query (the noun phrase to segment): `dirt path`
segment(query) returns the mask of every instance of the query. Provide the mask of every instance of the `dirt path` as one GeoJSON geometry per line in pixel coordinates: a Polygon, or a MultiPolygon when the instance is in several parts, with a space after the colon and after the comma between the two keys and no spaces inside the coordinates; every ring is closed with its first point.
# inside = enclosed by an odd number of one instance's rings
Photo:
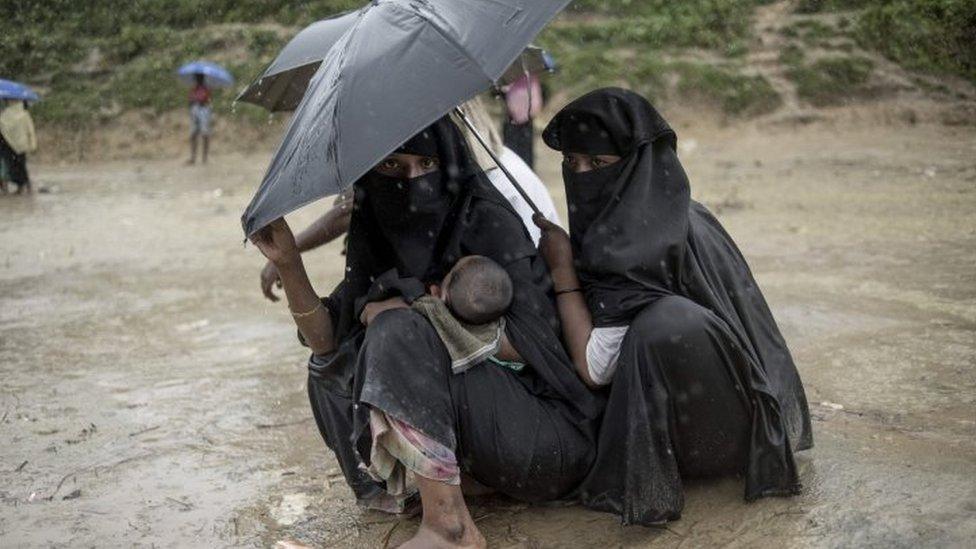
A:
{"type": "Polygon", "coordinates": [[[785,45],[786,40],[782,34],[782,29],[787,23],[794,9],[794,2],[782,1],[756,7],[753,25],[757,43],[747,56],[748,64],[756,69],[758,73],[766,78],[782,100],[782,106],[780,110],[789,113],[798,113],[801,108],[795,85],[785,74],[785,68],[780,61],[779,56],[785,45]]]}
{"type": "MultiPolygon", "coordinates": [[[[241,245],[238,217],[269,156],[262,154],[218,157],[208,168],[191,169],[170,161],[34,166],[37,182],[56,191],[29,199],[0,197],[0,538],[1,546],[267,546],[286,536],[326,546],[360,547],[402,542],[418,523],[358,511],[311,421],[304,388],[303,355],[282,305],[264,302],[257,290],[258,253],[241,245]]],[[[685,517],[665,530],[619,527],[613,517],[573,507],[534,507],[497,499],[475,502],[472,511],[493,547],[773,545],[796,546],[965,546],[976,536],[976,247],[976,130],[930,126],[875,128],[816,125],[795,132],[742,126],[715,131],[694,127],[681,129],[682,156],[696,195],[714,209],[751,262],[797,359],[813,407],[816,448],[799,456],[805,490],[800,497],[743,504],[740,481],[697,482],[688,487],[685,517]]],[[[328,291],[343,271],[336,246],[312,254],[307,261],[320,292],[328,291]]],[[[558,183],[557,161],[546,153],[542,171],[549,183],[558,183]]],[[[323,206],[317,204],[293,217],[296,225],[307,223],[323,206]]]]}

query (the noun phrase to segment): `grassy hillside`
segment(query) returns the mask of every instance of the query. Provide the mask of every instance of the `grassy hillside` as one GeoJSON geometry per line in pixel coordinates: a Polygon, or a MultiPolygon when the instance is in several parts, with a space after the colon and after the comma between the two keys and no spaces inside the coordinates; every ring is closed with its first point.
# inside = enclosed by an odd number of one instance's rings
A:
{"type": "MultiPolygon", "coordinates": [[[[66,125],[89,125],[135,109],[161,112],[183,107],[185,91],[174,80],[174,70],[183,62],[203,57],[226,64],[242,85],[255,78],[289,37],[311,21],[361,5],[363,0],[107,0],[35,0],[28,2],[0,0],[0,8],[5,15],[0,41],[0,76],[26,81],[40,88],[46,99],[35,108],[38,120],[66,125]]],[[[755,9],[769,0],[577,0],[537,40],[553,52],[563,70],[548,81],[552,88],[572,92],[612,82],[633,87],[656,100],[691,97],[714,105],[730,116],[748,117],[771,112],[781,105],[780,93],[750,64],[749,53],[756,43],[753,20],[755,9]]],[[[976,84],[976,0],[800,0],[794,3],[799,21],[785,30],[789,44],[780,56],[802,99],[815,106],[832,104],[857,92],[870,78],[875,65],[853,48],[876,52],[918,73],[959,76],[976,84]],[[810,47],[830,50],[829,57],[805,55],[810,47]]],[[[247,105],[231,107],[234,90],[217,95],[215,107],[242,120],[263,121],[265,113],[247,105]]]]}

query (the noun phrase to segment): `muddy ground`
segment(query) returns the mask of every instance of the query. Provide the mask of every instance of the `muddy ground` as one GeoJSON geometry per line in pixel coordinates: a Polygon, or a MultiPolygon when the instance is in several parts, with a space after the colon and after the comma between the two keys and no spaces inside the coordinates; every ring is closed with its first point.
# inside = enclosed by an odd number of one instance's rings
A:
{"type": "MultiPolygon", "coordinates": [[[[289,537],[322,546],[353,547],[392,545],[409,537],[419,522],[359,511],[313,424],[305,395],[304,355],[283,305],[266,302],[258,291],[259,253],[243,245],[238,219],[270,156],[269,151],[252,154],[218,153],[207,167],[186,167],[177,159],[66,164],[37,162],[32,168],[37,184],[51,192],[0,201],[0,546],[267,546],[289,537]]],[[[497,498],[473,502],[472,512],[492,547],[662,546],[965,546],[976,536],[976,128],[838,123],[793,128],[750,125],[716,129],[683,124],[681,154],[697,197],[712,207],[748,257],[796,357],[811,403],[817,447],[799,456],[805,490],[800,497],[743,503],[741,482],[734,479],[690,484],[684,518],[665,529],[619,526],[615,517],[574,507],[533,507],[497,498]]],[[[337,244],[306,256],[320,293],[334,286],[344,267],[337,244]]],[[[556,157],[544,155],[542,172],[563,208],[556,157]]],[[[305,225],[326,206],[320,202],[291,217],[293,225],[305,225]]]]}

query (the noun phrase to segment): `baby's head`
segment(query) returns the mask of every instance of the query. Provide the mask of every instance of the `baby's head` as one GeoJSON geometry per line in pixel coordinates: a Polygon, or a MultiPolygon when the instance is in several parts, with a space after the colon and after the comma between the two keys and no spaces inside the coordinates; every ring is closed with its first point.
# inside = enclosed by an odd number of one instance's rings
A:
{"type": "Polygon", "coordinates": [[[513,285],[508,273],[496,262],[484,256],[473,255],[461,257],[443,279],[440,289],[440,297],[456,317],[463,322],[476,325],[491,322],[501,317],[507,310],[513,298],[513,285]]]}

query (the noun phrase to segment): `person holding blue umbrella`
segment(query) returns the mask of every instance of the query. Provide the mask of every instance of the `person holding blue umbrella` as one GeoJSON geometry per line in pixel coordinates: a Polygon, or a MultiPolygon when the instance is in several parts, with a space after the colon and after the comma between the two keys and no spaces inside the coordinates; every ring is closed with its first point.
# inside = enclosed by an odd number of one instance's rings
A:
{"type": "Polygon", "coordinates": [[[185,64],[179,69],[178,74],[181,80],[191,86],[188,99],[190,111],[191,127],[190,143],[191,147],[191,156],[187,164],[196,164],[198,137],[202,138],[203,143],[202,154],[202,162],[207,163],[209,148],[209,141],[212,129],[212,110],[211,105],[212,95],[211,88],[232,85],[234,80],[228,71],[216,64],[202,61],[185,64]]]}
{"type": "Polygon", "coordinates": [[[26,165],[27,154],[36,150],[36,136],[33,122],[26,108],[28,101],[39,101],[39,96],[27,86],[16,82],[0,79],[0,100],[3,104],[0,114],[0,185],[3,192],[7,192],[7,182],[10,181],[18,185],[17,194],[31,193],[31,184],[26,165]]]}

